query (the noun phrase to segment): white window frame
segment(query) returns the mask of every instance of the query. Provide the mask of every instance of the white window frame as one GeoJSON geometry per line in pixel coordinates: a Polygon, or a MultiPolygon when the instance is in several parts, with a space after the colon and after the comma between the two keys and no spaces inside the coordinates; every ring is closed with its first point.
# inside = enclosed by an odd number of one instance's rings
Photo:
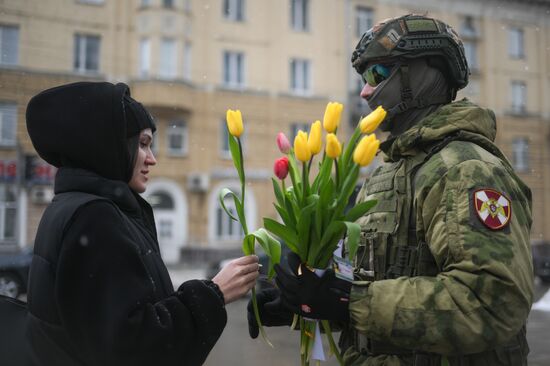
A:
{"type": "Polygon", "coordinates": [[[356,6],[356,36],[360,38],[364,33],[373,27],[374,23],[374,11],[372,8],[364,6],[356,6]]]}
{"type": "Polygon", "coordinates": [[[17,104],[13,102],[0,101],[0,146],[16,146],[17,120],[17,104]],[[7,134],[6,131],[11,131],[7,134]],[[9,126],[5,125],[9,124],[9,126]]]}
{"type": "Polygon", "coordinates": [[[185,156],[188,151],[188,132],[187,123],[182,120],[176,120],[168,123],[166,130],[166,151],[169,156],[185,156]],[[177,137],[181,138],[181,147],[177,148],[173,148],[171,145],[171,137],[177,137]]]}
{"type": "Polygon", "coordinates": [[[159,77],[165,79],[173,79],[177,77],[177,41],[173,38],[161,38],[160,53],[159,77]]]}
{"type": "Polygon", "coordinates": [[[0,27],[0,65],[18,65],[19,61],[19,27],[14,25],[8,25],[2,24],[0,27]],[[10,35],[15,38],[6,42],[7,39],[10,35]]]}
{"type": "Polygon", "coordinates": [[[236,22],[241,22],[245,21],[245,7],[246,5],[245,0],[223,0],[222,9],[223,17],[228,20],[236,22]]]}
{"type": "Polygon", "coordinates": [[[508,30],[508,53],[511,58],[521,59],[525,59],[525,44],[524,29],[517,27],[510,27],[508,30]]]}
{"type": "Polygon", "coordinates": [[[529,169],[529,142],[528,138],[524,137],[518,137],[513,139],[512,146],[513,166],[516,172],[527,172],[529,169]]]}
{"type": "Polygon", "coordinates": [[[511,82],[511,103],[512,113],[515,114],[523,115],[527,113],[527,86],[525,81],[519,81],[515,80],[511,82]]]}
{"type": "Polygon", "coordinates": [[[151,70],[151,40],[148,38],[141,38],[139,46],[139,77],[149,77],[151,70]]]}
{"type": "Polygon", "coordinates": [[[296,31],[308,31],[310,27],[310,13],[309,0],[290,0],[290,24],[292,29],[296,31]]]}
{"type": "Polygon", "coordinates": [[[290,60],[290,90],[292,94],[305,96],[310,95],[312,91],[311,70],[311,64],[310,60],[304,59],[294,58],[290,60]]]}
{"type": "MultiPolygon", "coordinates": [[[[74,71],[82,73],[97,73],[100,71],[101,49],[101,37],[98,35],[87,34],[79,33],[74,34],[74,57],[75,57],[73,65],[74,67],[74,71]],[[95,60],[96,68],[91,67],[89,68],[87,67],[88,59],[94,55],[89,55],[87,49],[88,43],[93,40],[97,40],[97,60],[95,60]]],[[[92,59],[89,63],[94,63],[92,59]]]]}
{"type": "Polygon", "coordinates": [[[224,86],[228,88],[237,89],[241,89],[245,87],[245,56],[243,52],[238,51],[234,51],[224,50],[222,56],[222,81],[224,86]]]}

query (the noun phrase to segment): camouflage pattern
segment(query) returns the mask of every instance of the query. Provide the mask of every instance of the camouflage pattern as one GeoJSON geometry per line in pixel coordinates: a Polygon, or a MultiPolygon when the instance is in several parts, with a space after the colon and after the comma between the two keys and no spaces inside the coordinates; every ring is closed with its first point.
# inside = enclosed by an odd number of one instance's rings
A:
{"type": "MultiPolygon", "coordinates": [[[[493,143],[496,133],[495,117],[492,111],[480,108],[465,99],[445,106],[384,146],[387,163],[377,169],[361,190],[358,200],[378,199],[378,205],[358,222],[362,228],[362,245],[355,260],[357,278],[351,291],[350,310],[351,326],[357,338],[366,338],[400,348],[442,355],[438,364],[452,364],[469,354],[469,365],[522,365],[522,355],[515,361],[509,358],[517,356],[497,347],[519,339],[521,352],[528,353],[523,330],[533,299],[533,274],[529,238],[531,223],[531,191],[517,176],[508,161],[493,143]],[[502,193],[512,202],[512,216],[508,225],[500,230],[492,230],[482,224],[472,205],[472,193],[479,188],[490,188],[502,193]],[[428,249],[432,263],[419,271],[422,261],[417,261],[415,273],[396,278],[388,277],[396,247],[407,245],[421,246],[423,242],[428,249]],[[428,150],[448,136],[456,137],[424,163],[422,159],[428,150]],[[411,216],[415,222],[415,243],[408,243],[411,216]],[[414,165],[420,167],[414,176],[414,193],[408,189],[414,165]]],[[[358,341],[345,352],[346,365],[412,365],[412,355],[397,356],[391,355],[368,356],[358,341]]]]}

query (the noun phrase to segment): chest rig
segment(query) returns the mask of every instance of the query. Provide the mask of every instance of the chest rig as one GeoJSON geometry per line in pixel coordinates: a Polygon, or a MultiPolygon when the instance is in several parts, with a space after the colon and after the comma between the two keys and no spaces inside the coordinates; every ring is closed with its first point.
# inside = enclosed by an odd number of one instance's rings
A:
{"type": "Polygon", "coordinates": [[[439,271],[427,245],[422,235],[417,235],[416,224],[414,182],[416,171],[433,155],[434,151],[427,153],[421,153],[411,159],[404,159],[379,167],[362,189],[362,200],[376,200],[377,204],[363,217],[357,221],[360,225],[362,230],[358,252],[353,261],[356,277],[361,280],[377,280],[390,279],[405,276],[411,277],[420,275],[425,276],[435,276],[439,271]]]}

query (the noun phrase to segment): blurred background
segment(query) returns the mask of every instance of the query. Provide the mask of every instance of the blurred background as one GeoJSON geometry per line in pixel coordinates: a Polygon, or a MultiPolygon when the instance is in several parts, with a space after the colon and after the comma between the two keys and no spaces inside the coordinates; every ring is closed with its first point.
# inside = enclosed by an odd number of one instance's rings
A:
{"type": "MultiPolygon", "coordinates": [[[[497,143],[533,192],[533,242],[538,262],[537,299],[541,298],[549,286],[542,280],[550,280],[550,255],[547,242],[550,236],[547,214],[550,208],[550,0],[265,0],[0,0],[0,291],[17,296],[24,295],[29,257],[40,216],[53,196],[54,169],[36,155],[25,128],[25,109],[30,98],[43,89],[80,80],[124,82],[130,86],[133,96],[147,107],[157,121],[154,149],[159,164],[151,170],[151,179],[145,197],[154,208],[162,254],[177,285],[185,279],[206,276],[206,267],[218,268],[221,260],[240,255],[241,226],[223,213],[217,198],[223,186],[239,191],[238,177],[230,157],[225,125],[225,109],[241,109],[245,121],[244,156],[248,183],[245,209],[250,230],[260,227],[264,216],[276,217],[271,189],[272,165],[279,154],[274,139],[282,131],[292,140],[299,129],[308,129],[311,122],[322,118],[327,101],[337,101],[345,104],[341,133],[349,135],[361,116],[370,112],[367,104],[358,97],[363,82],[350,66],[350,56],[361,35],[379,20],[408,13],[418,13],[440,18],[453,26],[463,40],[471,72],[470,84],[458,94],[495,111],[498,123],[497,143]]],[[[272,353],[264,353],[268,347],[248,339],[244,317],[246,300],[230,305],[230,324],[207,364],[262,364],[297,365],[298,357],[284,350],[297,344],[283,329],[272,353]],[[224,360],[229,354],[236,359],[224,360]]],[[[535,345],[547,339],[550,317],[545,312],[533,311],[531,365],[549,364],[550,352],[535,345]]],[[[361,172],[366,179],[376,162],[361,172]]]]}

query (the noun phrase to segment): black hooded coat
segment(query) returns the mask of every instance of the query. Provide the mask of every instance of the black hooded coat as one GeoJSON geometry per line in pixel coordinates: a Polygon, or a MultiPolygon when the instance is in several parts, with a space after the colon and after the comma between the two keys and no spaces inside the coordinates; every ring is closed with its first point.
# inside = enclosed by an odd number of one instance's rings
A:
{"type": "Polygon", "coordinates": [[[90,366],[125,365],[201,365],[225,328],[227,317],[223,300],[207,282],[196,280],[185,282],[175,291],[160,255],[152,211],[148,203],[130,189],[127,183],[131,175],[131,158],[127,148],[124,96],[130,94],[125,84],[95,83],[76,83],[44,91],[30,101],[27,111],[27,128],[34,146],[41,157],[59,168],[55,181],[55,197],[44,213],[37,232],[28,290],[29,326],[28,332],[34,364],[47,366],[82,365],[90,366]]]}

